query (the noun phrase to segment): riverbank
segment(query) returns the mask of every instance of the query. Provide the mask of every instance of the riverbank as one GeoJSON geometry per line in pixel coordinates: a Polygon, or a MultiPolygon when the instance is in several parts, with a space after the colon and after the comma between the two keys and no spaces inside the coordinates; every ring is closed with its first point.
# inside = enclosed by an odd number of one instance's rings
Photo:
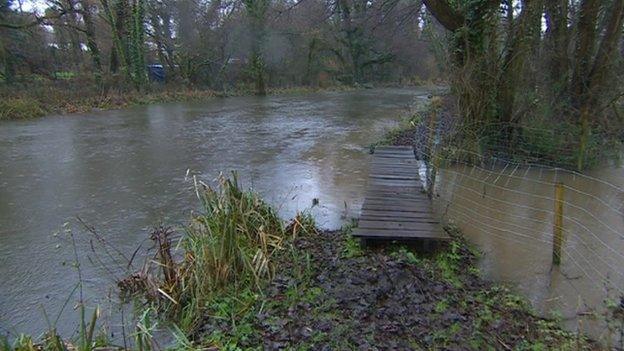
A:
{"type": "MultiPolygon", "coordinates": [[[[505,287],[484,281],[474,264],[476,256],[454,229],[448,228],[454,239],[449,246],[432,255],[422,254],[408,247],[394,244],[379,248],[362,249],[350,236],[350,227],[340,231],[330,231],[299,238],[292,243],[299,257],[306,258],[304,262],[288,259],[279,262],[280,273],[268,286],[266,296],[256,303],[256,310],[245,315],[251,322],[247,325],[243,324],[211,321],[204,326],[203,339],[220,350],[234,344],[244,349],[262,345],[262,349],[352,349],[369,350],[474,349],[517,349],[524,350],[547,349],[574,350],[591,349],[595,347],[583,337],[562,331],[554,321],[537,317],[524,300],[505,287]],[[301,272],[302,263],[307,268],[301,272]]],[[[238,322],[246,321],[244,316],[238,322]]]]}
{"type": "MultiPolygon", "coordinates": [[[[106,110],[126,108],[131,106],[173,102],[190,102],[222,97],[253,95],[253,91],[246,89],[236,89],[224,91],[219,91],[175,85],[154,85],[146,91],[138,91],[131,89],[108,89],[104,91],[88,86],[75,86],[62,82],[55,84],[44,84],[25,87],[21,89],[0,90],[0,120],[14,120],[29,119],[52,115],[82,113],[97,110],[106,110]]],[[[268,95],[274,95],[304,93],[324,91],[342,91],[358,89],[357,87],[337,85],[332,87],[319,88],[303,86],[299,87],[273,88],[268,90],[268,95]]]]}
{"type": "MultiPolygon", "coordinates": [[[[0,120],[16,120],[37,118],[49,115],[59,115],[77,113],[83,113],[96,110],[107,110],[127,108],[133,106],[172,102],[190,102],[222,97],[245,96],[255,95],[251,88],[242,87],[221,91],[202,88],[191,88],[187,86],[172,84],[153,84],[144,91],[137,91],[133,89],[123,89],[109,88],[104,90],[96,88],[88,84],[76,84],[64,81],[59,81],[54,83],[46,82],[19,87],[0,87],[0,120]]],[[[374,88],[371,84],[353,86],[349,85],[333,85],[321,87],[300,86],[288,87],[269,88],[267,95],[281,95],[330,91],[345,91],[374,88]]],[[[380,87],[394,87],[395,85],[384,84],[380,87]]],[[[434,83],[428,82],[430,86],[435,87],[434,83]]]]}
{"type": "MultiPolygon", "coordinates": [[[[175,245],[176,231],[163,227],[155,228],[150,237],[156,247],[147,266],[118,283],[126,299],[135,303],[135,318],[125,327],[129,336],[123,343],[139,350],[163,349],[153,334],[160,324],[171,332],[172,350],[297,350],[350,349],[435,350],[440,349],[593,350],[601,348],[581,335],[562,330],[555,320],[539,317],[525,300],[505,286],[486,281],[476,267],[478,255],[464,240],[457,229],[446,227],[453,240],[435,252],[422,252],[417,248],[393,243],[372,247],[363,247],[349,235],[357,221],[336,231],[319,231],[308,214],[302,213],[285,225],[276,215],[275,210],[254,193],[240,190],[235,178],[222,178],[219,189],[212,190],[200,184],[196,190],[204,209],[195,215],[184,230],[187,234],[175,245]]],[[[36,350],[42,347],[51,350],[71,349],[70,344],[81,345],[81,350],[93,350],[107,344],[105,333],[97,332],[98,313],[84,322],[77,340],[62,341],[52,329],[39,342],[28,336],[19,336],[12,345],[0,343],[1,351],[36,350]]]]}
{"type": "Polygon", "coordinates": [[[319,231],[309,215],[301,214],[282,229],[276,228],[274,213],[254,193],[238,192],[233,186],[237,182],[222,180],[222,190],[201,195],[206,211],[194,218],[186,232],[190,234],[181,244],[186,250],[176,255],[167,252],[172,247],[162,229],[151,236],[159,248],[154,269],[162,268],[161,276],[134,275],[120,284],[123,290],[148,302],[157,314],[175,326],[184,336],[182,343],[197,348],[216,350],[260,349],[272,350],[287,349],[315,350],[320,349],[382,349],[405,350],[436,349],[510,349],[525,350],[548,349],[572,350],[597,349],[596,345],[581,335],[563,331],[554,320],[538,317],[526,301],[504,286],[486,281],[476,267],[477,254],[466,243],[458,230],[446,227],[453,240],[437,252],[420,252],[417,248],[391,243],[378,247],[363,247],[349,235],[355,223],[337,231],[319,231]],[[228,239],[234,222],[239,222],[235,242],[228,239]],[[199,291],[192,287],[198,279],[211,281],[199,291]],[[237,262],[250,262],[249,266],[237,266],[237,262]],[[233,254],[222,255],[224,245],[227,251],[233,254]],[[174,263],[173,256],[184,258],[174,263]]]}

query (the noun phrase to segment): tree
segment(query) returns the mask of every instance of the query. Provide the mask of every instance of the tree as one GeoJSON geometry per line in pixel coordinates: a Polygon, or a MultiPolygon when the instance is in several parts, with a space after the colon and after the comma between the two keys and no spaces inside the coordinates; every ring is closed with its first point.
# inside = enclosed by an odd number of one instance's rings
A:
{"type": "Polygon", "coordinates": [[[251,36],[251,50],[249,67],[255,83],[256,95],[266,95],[266,69],[263,54],[263,48],[266,37],[266,28],[267,14],[270,4],[270,0],[243,0],[245,7],[249,24],[249,28],[251,36]]]}
{"type": "Polygon", "coordinates": [[[538,102],[545,106],[555,106],[552,110],[558,121],[562,121],[561,115],[568,115],[566,119],[577,125],[579,132],[575,140],[567,140],[565,148],[574,147],[578,149],[577,168],[582,169],[585,165],[588,143],[593,129],[598,129],[603,118],[604,104],[613,101],[614,91],[610,86],[609,78],[613,76],[619,60],[613,58],[621,39],[624,16],[624,0],[601,1],[597,0],[584,0],[569,2],[565,0],[521,0],[514,15],[511,1],[469,0],[452,2],[445,0],[423,0],[427,7],[443,26],[452,33],[453,87],[459,98],[462,117],[469,125],[474,126],[479,133],[492,134],[485,126],[493,124],[498,132],[496,141],[506,141],[508,149],[513,149],[523,131],[517,128],[527,109],[516,101],[527,93],[538,95],[537,91],[545,91],[549,101],[538,102]],[[547,73],[543,79],[537,75],[527,80],[529,64],[545,69],[547,73]],[[573,55],[570,50],[571,39],[568,33],[575,33],[573,55]],[[546,19],[546,32],[542,35],[542,18],[546,19]],[[507,30],[502,29],[505,22],[507,30]]]}

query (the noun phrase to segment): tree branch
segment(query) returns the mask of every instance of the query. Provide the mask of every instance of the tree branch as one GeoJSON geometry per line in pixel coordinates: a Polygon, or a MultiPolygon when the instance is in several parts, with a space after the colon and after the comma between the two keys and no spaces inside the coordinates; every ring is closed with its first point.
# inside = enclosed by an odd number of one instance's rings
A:
{"type": "Polygon", "coordinates": [[[463,26],[465,19],[463,15],[452,7],[446,0],[423,0],[427,8],[438,21],[441,24],[449,31],[454,31],[458,29],[463,26]]]}

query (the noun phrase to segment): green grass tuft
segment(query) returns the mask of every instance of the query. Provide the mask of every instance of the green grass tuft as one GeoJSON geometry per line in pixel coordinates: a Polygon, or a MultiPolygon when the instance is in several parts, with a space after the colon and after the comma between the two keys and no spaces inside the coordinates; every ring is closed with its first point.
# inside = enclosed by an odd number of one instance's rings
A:
{"type": "Polygon", "coordinates": [[[44,115],[45,111],[40,107],[39,103],[35,100],[27,98],[10,98],[6,99],[0,99],[0,120],[21,119],[26,119],[40,117],[44,115]]]}

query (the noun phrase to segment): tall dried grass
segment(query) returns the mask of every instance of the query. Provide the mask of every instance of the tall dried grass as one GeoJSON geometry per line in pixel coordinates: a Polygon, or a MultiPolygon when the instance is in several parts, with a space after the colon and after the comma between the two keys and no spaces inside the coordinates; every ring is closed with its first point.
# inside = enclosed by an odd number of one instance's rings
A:
{"type": "Polygon", "coordinates": [[[227,294],[235,295],[242,291],[262,292],[263,287],[275,274],[277,253],[282,250],[290,239],[302,234],[316,232],[313,221],[310,216],[299,214],[288,226],[281,220],[275,210],[254,192],[241,190],[235,174],[230,178],[220,177],[216,190],[199,182],[195,189],[203,209],[193,216],[185,228],[186,234],[180,241],[178,247],[182,249],[177,258],[172,246],[173,230],[158,227],[152,234],[152,240],[156,243],[157,253],[144,269],[119,283],[121,290],[127,294],[144,297],[158,305],[160,311],[166,313],[184,332],[192,333],[208,315],[210,307],[218,298],[227,294]]]}

